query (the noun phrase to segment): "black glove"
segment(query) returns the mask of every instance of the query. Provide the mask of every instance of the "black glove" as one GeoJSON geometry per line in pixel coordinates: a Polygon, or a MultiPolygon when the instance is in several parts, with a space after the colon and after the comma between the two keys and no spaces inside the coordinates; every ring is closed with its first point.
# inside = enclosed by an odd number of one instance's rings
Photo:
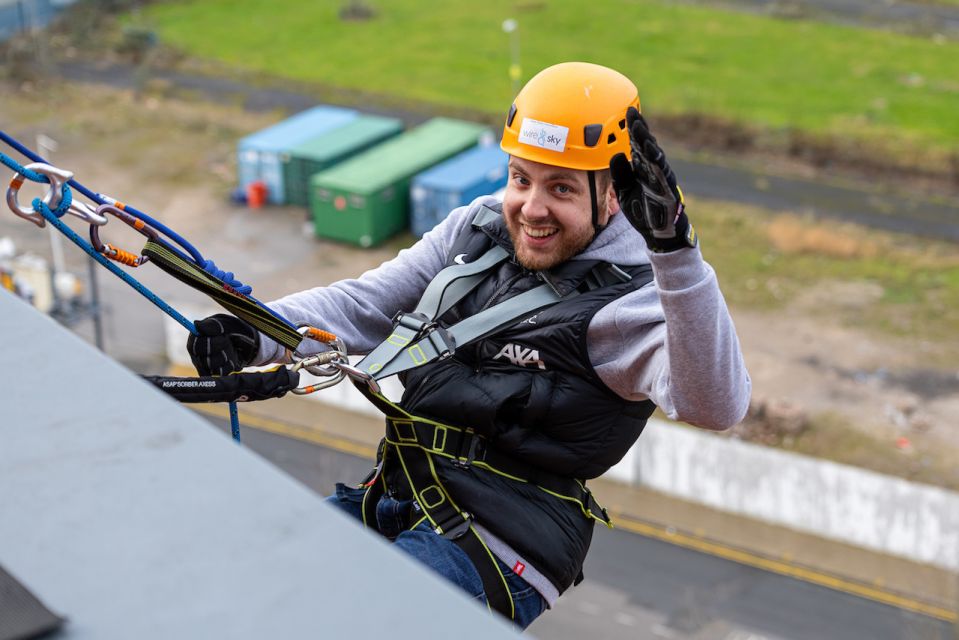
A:
{"type": "Polygon", "coordinates": [[[217,314],[195,322],[197,335],[190,335],[187,342],[187,348],[193,363],[200,375],[225,375],[243,368],[253,361],[259,349],[259,334],[255,328],[246,322],[235,317],[225,314],[217,314]]]}
{"type": "Polygon", "coordinates": [[[281,366],[269,371],[238,373],[220,376],[184,377],[156,376],[143,376],[144,379],[181,402],[190,403],[252,401],[283,397],[289,391],[297,387],[300,376],[299,372],[281,366]]]}
{"type": "Polygon", "coordinates": [[[661,149],[652,135],[644,118],[634,106],[627,110],[627,125],[630,133],[631,163],[622,152],[611,158],[610,169],[614,189],[623,212],[627,218],[645,239],[648,247],[654,252],[663,253],[696,246],[696,234],[685,213],[682,193],[661,149]]]}

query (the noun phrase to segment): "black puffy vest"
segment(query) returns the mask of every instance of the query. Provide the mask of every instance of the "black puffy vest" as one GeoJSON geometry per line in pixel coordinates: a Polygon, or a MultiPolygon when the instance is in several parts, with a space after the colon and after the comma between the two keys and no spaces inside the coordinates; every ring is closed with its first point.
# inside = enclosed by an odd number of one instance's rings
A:
{"type": "MultiPolygon", "coordinates": [[[[408,371],[404,379],[405,391],[400,404],[411,413],[456,426],[471,427],[488,439],[488,445],[530,467],[531,478],[542,472],[584,480],[597,477],[621,460],[640,434],[655,407],[651,401],[631,402],[619,397],[602,383],[590,364],[586,345],[587,327],[596,312],[611,301],[652,281],[649,265],[622,269],[632,277],[630,281],[605,277],[601,286],[596,274],[608,272],[609,264],[589,261],[570,261],[545,272],[530,272],[509,259],[499,265],[477,288],[439,319],[446,326],[548,281],[561,295],[576,288],[582,293],[517,321],[486,338],[458,348],[453,357],[408,371]]],[[[513,481],[475,467],[461,468],[442,458],[434,458],[438,474],[454,501],[528,560],[563,593],[579,575],[591,540],[593,520],[585,517],[578,506],[555,497],[530,484],[513,481]]],[[[514,254],[504,220],[498,216],[479,230],[471,226],[454,243],[447,260],[474,261],[496,243],[514,254]]]]}

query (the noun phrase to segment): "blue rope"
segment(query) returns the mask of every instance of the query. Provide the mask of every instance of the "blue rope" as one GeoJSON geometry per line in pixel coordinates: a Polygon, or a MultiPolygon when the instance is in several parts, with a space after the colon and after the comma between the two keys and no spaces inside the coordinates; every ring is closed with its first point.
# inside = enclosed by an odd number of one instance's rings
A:
{"type": "Polygon", "coordinates": [[[72,192],[67,184],[63,184],[61,191],[61,199],[56,209],[52,210],[53,215],[57,217],[58,219],[63,217],[68,210],[73,200],[72,192]]]}
{"type": "Polygon", "coordinates": [[[219,269],[212,260],[205,260],[202,265],[203,269],[215,277],[223,281],[238,292],[248,296],[252,293],[252,287],[244,284],[235,278],[233,272],[224,271],[219,269]]]}
{"type": "MultiPolygon", "coordinates": [[[[190,261],[192,257],[195,263],[213,276],[223,280],[236,291],[246,296],[259,307],[290,327],[296,327],[293,323],[253,296],[251,286],[244,284],[233,276],[232,272],[220,270],[212,260],[207,260],[188,242],[161,222],[129,205],[124,205],[124,210],[153,227],[188,250],[190,257],[168,243],[164,245],[185,260],[190,261]]],[[[72,194],[68,185],[74,186],[90,199],[100,204],[115,204],[115,200],[101,194],[95,194],[73,180],[63,185],[61,202],[53,212],[59,219],[67,210],[72,200],[72,194]]],[[[7,166],[30,180],[37,182],[48,183],[48,178],[42,174],[27,169],[8,156],[0,152],[0,161],[7,166]]],[[[0,130],[0,138],[34,161],[45,162],[43,158],[34,153],[0,130]]]]}
{"type": "Polygon", "coordinates": [[[48,177],[31,170],[27,169],[5,154],[0,153],[0,161],[9,168],[22,175],[26,178],[34,182],[49,183],[48,177]]]}
{"type": "Polygon", "coordinates": [[[241,443],[239,424],[238,411],[236,402],[229,402],[229,408],[231,423],[231,430],[233,438],[237,443],[241,443]]]}
{"type": "MultiPolygon", "coordinates": [[[[219,271],[213,262],[205,259],[195,247],[180,235],[159,221],[132,206],[124,205],[124,210],[162,233],[181,247],[189,254],[189,258],[174,247],[169,247],[184,259],[192,259],[196,264],[216,277],[221,278],[234,289],[245,295],[252,293],[252,287],[244,284],[233,276],[232,272],[219,271]],[[229,274],[229,278],[222,278],[220,274],[229,274]]],[[[32,181],[48,183],[46,176],[26,169],[4,154],[0,153],[0,159],[4,164],[32,181]]],[[[65,185],[64,194],[66,193],[66,185],[74,187],[85,196],[98,204],[114,204],[115,200],[104,195],[93,192],[71,178],[65,185]]],[[[26,157],[35,162],[48,162],[44,159],[1,130],[0,138],[26,157]]],[[[295,325],[278,316],[276,316],[291,326],[295,325]]],[[[55,211],[61,211],[62,203],[55,211]]],[[[258,300],[253,301],[262,306],[258,300]]]]}
{"type": "MultiPolygon", "coordinates": [[[[33,209],[96,261],[113,273],[165,313],[182,325],[192,334],[196,335],[195,325],[142,284],[98,252],[60,219],[69,209],[73,198],[70,186],[75,188],[92,201],[101,204],[115,204],[115,200],[93,192],[72,179],[62,186],[60,203],[53,211],[39,197],[32,201],[33,209]]],[[[212,260],[206,260],[195,247],[167,226],[133,207],[124,205],[124,210],[156,229],[181,246],[192,257],[194,262],[212,275],[222,280],[279,320],[292,327],[292,323],[252,296],[252,287],[244,284],[235,278],[233,273],[220,270],[212,260]]],[[[43,174],[27,169],[0,151],[0,162],[31,181],[49,184],[49,178],[43,174]]],[[[50,163],[0,130],[0,139],[34,162],[50,163]]],[[[235,442],[240,442],[240,427],[236,402],[229,402],[231,430],[235,442]]],[[[190,259],[175,247],[166,245],[186,261],[190,259]]]]}
{"type": "MultiPolygon", "coordinates": [[[[60,220],[52,210],[41,199],[37,198],[32,201],[33,208],[55,227],[95,260],[120,278],[157,307],[187,329],[191,333],[196,335],[196,329],[194,324],[160,298],[149,289],[98,252],[72,229],[60,220]]],[[[240,429],[238,413],[236,402],[230,402],[229,406],[231,422],[231,430],[233,438],[236,442],[240,442],[240,429]]]]}
{"type": "MultiPolygon", "coordinates": [[[[246,296],[256,305],[280,321],[292,328],[297,327],[293,323],[256,298],[252,296],[252,287],[236,279],[233,273],[219,269],[212,260],[206,260],[195,247],[167,226],[143,212],[129,205],[124,205],[124,210],[156,229],[180,246],[188,253],[189,257],[172,245],[165,246],[185,260],[191,260],[205,271],[227,283],[233,289],[246,296]]],[[[66,204],[62,201],[54,212],[59,218],[67,210],[72,195],[68,197],[69,191],[67,185],[74,187],[89,199],[99,204],[115,204],[115,200],[99,193],[95,193],[72,179],[63,186],[63,196],[66,200],[66,204]]],[[[48,183],[46,176],[25,168],[1,152],[0,159],[4,164],[32,181],[48,183]]],[[[46,162],[46,160],[0,130],[0,139],[34,162],[46,162]]]]}
{"type": "Polygon", "coordinates": [[[125,282],[192,333],[196,334],[194,324],[134,278],[97,251],[71,228],[58,218],[52,210],[38,198],[33,200],[33,208],[56,228],[95,260],[125,282]]]}
{"type": "MultiPolygon", "coordinates": [[[[189,255],[189,257],[182,252],[171,246],[170,248],[182,258],[189,261],[191,260],[197,264],[202,265],[205,259],[199,251],[190,243],[177,233],[158,220],[139,210],[131,206],[124,203],[123,210],[146,223],[172,240],[182,247],[189,255]]],[[[92,199],[101,203],[117,204],[116,200],[105,195],[97,193],[92,199]]]]}

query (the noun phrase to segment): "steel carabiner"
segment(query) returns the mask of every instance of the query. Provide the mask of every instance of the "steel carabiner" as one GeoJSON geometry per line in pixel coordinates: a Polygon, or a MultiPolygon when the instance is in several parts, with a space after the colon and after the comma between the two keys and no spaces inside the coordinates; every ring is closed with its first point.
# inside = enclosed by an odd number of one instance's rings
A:
{"type": "Polygon", "coordinates": [[[343,372],[334,367],[325,366],[345,358],[339,351],[331,350],[303,358],[294,364],[292,371],[297,372],[305,370],[316,375],[332,378],[314,385],[308,385],[291,390],[295,395],[306,395],[338,384],[345,376],[343,372]]]}
{"type": "MultiPolygon", "coordinates": [[[[40,173],[48,178],[49,184],[47,192],[41,201],[53,210],[60,201],[63,185],[74,177],[72,172],[60,169],[46,163],[34,162],[23,168],[40,173]]],[[[22,173],[16,173],[10,181],[6,194],[6,201],[9,207],[14,214],[31,222],[41,228],[45,227],[46,221],[40,213],[19,204],[18,195],[20,189],[26,179],[22,173]]]]}
{"type": "Polygon", "coordinates": [[[69,206],[66,213],[70,214],[79,218],[93,227],[103,226],[108,222],[107,218],[99,213],[91,206],[85,203],[73,200],[69,206]]]}
{"type": "Polygon", "coordinates": [[[381,388],[376,379],[370,374],[355,367],[347,362],[341,361],[335,361],[330,364],[341,371],[347,376],[356,381],[365,383],[371,392],[376,395],[381,394],[381,388]]]}
{"type": "MultiPolygon", "coordinates": [[[[336,354],[342,359],[346,359],[346,350],[345,343],[334,334],[321,330],[305,323],[297,324],[297,332],[306,339],[311,339],[331,347],[331,351],[323,352],[317,355],[336,354]]],[[[318,376],[330,376],[337,375],[338,370],[330,365],[331,361],[312,363],[303,367],[309,372],[318,376]],[[326,366],[316,366],[322,364],[326,366]]],[[[303,356],[298,349],[291,354],[295,362],[308,361],[316,356],[303,356]]]]}
{"type": "Polygon", "coordinates": [[[307,395],[336,385],[344,378],[344,374],[339,374],[334,378],[317,384],[294,388],[290,391],[296,395],[307,395]]]}
{"type": "MultiPolygon", "coordinates": [[[[104,244],[99,237],[99,226],[90,224],[90,236],[91,244],[96,251],[109,258],[132,267],[137,267],[149,261],[147,256],[133,254],[110,244],[104,244]]],[[[96,208],[96,214],[105,217],[104,213],[109,213],[151,240],[155,241],[159,239],[159,233],[143,221],[113,204],[103,204],[96,208]]]]}
{"type": "MultiPolygon", "coordinates": [[[[49,181],[49,188],[41,200],[52,210],[57,208],[61,201],[63,185],[73,179],[74,173],[45,163],[37,163],[26,164],[25,169],[31,170],[47,177],[49,181]]],[[[46,221],[41,214],[19,204],[18,193],[25,180],[22,174],[17,173],[11,181],[6,194],[6,202],[15,215],[28,220],[41,228],[45,227],[46,221]]],[[[99,213],[91,206],[76,200],[72,200],[66,212],[79,218],[90,225],[102,226],[107,223],[107,218],[99,213]]]]}

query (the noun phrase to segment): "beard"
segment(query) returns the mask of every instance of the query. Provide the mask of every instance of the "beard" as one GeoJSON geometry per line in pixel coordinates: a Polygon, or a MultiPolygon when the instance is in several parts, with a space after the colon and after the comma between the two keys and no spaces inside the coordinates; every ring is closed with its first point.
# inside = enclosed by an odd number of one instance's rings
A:
{"type": "Polygon", "coordinates": [[[557,243],[547,251],[539,251],[531,249],[523,242],[524,233],[521,225],[515,218],[507,216],[506,221],[507,227],[515,252],[515,256],[518,263],[525,268],[533,271],[544,270],[554,267],[568,260],[583,251],[593,240],[595,235],[591,224],[580,229],[561,228],[558,234],[557,243]]]}

